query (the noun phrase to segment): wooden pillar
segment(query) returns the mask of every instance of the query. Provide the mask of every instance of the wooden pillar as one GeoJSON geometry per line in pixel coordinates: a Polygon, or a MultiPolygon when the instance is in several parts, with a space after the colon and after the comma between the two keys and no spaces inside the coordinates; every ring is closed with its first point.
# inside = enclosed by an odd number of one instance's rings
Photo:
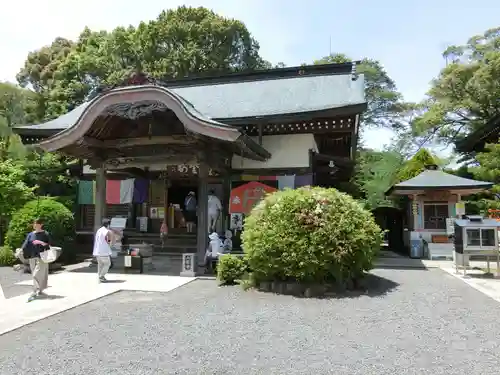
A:
{"type": "Polygon", "coordinates": [[[230,201],[231,185],[231,175],[228,170],[224,172],[223,179],[223,186],[222,209],[222,227],[224,231],[230,229],[229,210],[230,201]]]}
{"type": "Polygon", "coordinates": [[[165,174],[164,185],[164,210],[163,221],[168,228],[168,215],[169,217],[168,208],[168,190],[170,186],[170,181],[165,174]]]}
{"type": "Polygon", "coordinates": [[[419,227],[418,212],[419,207],[418,197],[417,195],[413,195],[412,205],[413,225],[413,231],[416,231],[420,229],[419,227]]]}
{"type": "Polygon", "coordinates": [[[201,160],[199,164],[198,197],[197,196],[198,209],[197,214],[198,218],[197,223],[197,261],[199,266],[203,266],[205,254],[208,243],[208,183],[209,167],[205,160],[201,160]]]}
{"type": "Polygon", "coordinates": [[[96,183],[95,202],[94,225],[94,232],[101,226],[103,218],[105,218],[106,212],[106,171],[104,167],[105,166],[101,166],[96,169],[96,183]]]}

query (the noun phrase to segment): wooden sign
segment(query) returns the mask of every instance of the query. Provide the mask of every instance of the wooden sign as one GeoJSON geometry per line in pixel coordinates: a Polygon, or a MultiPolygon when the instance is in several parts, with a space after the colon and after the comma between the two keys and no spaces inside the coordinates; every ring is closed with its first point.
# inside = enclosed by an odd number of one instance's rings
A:
{"type": "MultiPolygon", "coordinates": [[[[191,177],[199,175],[199,164],[180,164],[178,165],[170,165],[166,167],[166,171],[164,171],[160,174],[160,178],[179,177],[191,177]]],[[[209,168],[209,176],[217,176],[220,174],[216,170],[209,168]]]]}
{"type": "Polygon", "coordinates": [[[450,192],[448,191],[429,191],[425,193],[425,198],[426,200],[435,201],[446,201],[450,200],[451,196],[450,192]]]}

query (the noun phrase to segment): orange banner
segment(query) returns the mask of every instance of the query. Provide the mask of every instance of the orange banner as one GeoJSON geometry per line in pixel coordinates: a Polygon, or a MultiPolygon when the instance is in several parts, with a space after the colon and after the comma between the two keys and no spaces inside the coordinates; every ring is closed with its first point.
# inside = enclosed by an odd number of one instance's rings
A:
{"type": "Polygon", "coordinates": [[[277,189],[267,185],[261,183],[256,181],[253,181],[246,184],[240,186],[231,190],[230,201],[229,213],[241,213],[246,214],[250,213],[251,209],[263,198],[265,194],[271,193],[277,191],[277,189]]]}

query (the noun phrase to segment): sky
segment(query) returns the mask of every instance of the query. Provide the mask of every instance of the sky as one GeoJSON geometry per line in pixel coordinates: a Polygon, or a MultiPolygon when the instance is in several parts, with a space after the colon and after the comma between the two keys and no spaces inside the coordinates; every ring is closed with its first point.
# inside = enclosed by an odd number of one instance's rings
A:
{"type": "MultiPolygon", "coordinates": [[[[133,25],[153,19],[163,10],[181,5],[202,6],[212,9],[221,15],[243,21],[260,44],[262,57],[274,63],[284,62],[288,67],[311,62],[333,52],[344,53],[354,59],[367,57],[379,60],[396,83],[407,101],[418,101],[423,99],[431,81],[445,64],[441,53],[448,45],[465,43],[469,37],[479,34],[490,28],[499,26],[500,0],[483,0],[479,2],[460,0],[404,0],[364,0],[350,1],[328,0],[214,0],[192,1],[156,0],[127,1],[119,0],[87,0],[82,2],[63,0],[18,0],[3,2],[0,14],[0,81],[15,81],[15,76],[23,64],[29,52],[51,43],[56,36],[75,39],[86,25],[94,30],[101,29],[110,30],[118,26],[133,25]]],[[[364,133],[365,144],[370,147],[381,148],[390,141],[391,132],[381,130],[369,130],[364,133]]]]}

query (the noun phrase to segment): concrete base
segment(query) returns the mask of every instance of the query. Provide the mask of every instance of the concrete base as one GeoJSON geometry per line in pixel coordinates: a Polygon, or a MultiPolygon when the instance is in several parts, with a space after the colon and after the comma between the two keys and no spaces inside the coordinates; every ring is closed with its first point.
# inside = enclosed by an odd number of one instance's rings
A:
{"type": "Polygon", "coordinates": [[[453,254],[453,260],[455,264],[459,267],[465,266],[466,267],[470,267],[470,260],[468,255],[461,254],[454,251],[453,254]]]}
{"type": "Polygon", "coordinates": [[[189,277],[195,277],[196,275],[196,254],[194,253],[183,253],[182,255],[182,259],[180,276],[189,277]]]}

